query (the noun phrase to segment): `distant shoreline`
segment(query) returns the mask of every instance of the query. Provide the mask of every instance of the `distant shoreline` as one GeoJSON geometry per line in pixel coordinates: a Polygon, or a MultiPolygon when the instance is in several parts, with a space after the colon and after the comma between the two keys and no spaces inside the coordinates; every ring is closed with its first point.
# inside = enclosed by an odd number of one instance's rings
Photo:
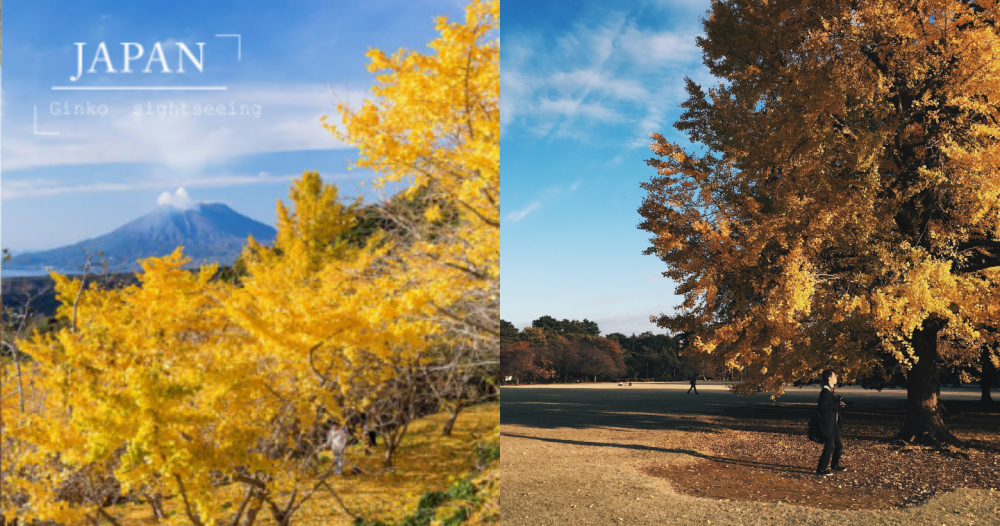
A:
{"type": "MultiPolygon", "coordinates": [[[[32,278],[46,277],[50,274],[48,270],[34,270],[12,269],[0,269],[0,279],[23,278],[27,277],[32,278]]],[[[66,271],[59,269],[51,269],[62,274],[67,274],[71,275],[84,273],[81,271],[71,272],[67,273],[66,271]]]]}

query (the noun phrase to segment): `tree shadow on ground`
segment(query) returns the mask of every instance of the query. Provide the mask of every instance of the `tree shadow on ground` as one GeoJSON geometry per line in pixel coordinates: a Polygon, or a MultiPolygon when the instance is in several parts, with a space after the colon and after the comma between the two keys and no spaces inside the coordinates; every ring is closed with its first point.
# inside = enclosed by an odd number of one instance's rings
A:
{"type": "Polygon", "coordinates": [[[685,455],[723,464],[788,473],[800,473],[805,474],[812,473],[812,469],[792,465],[764,462],[706,454],[687,449],[664,448],[639,444],[628,444],[608,442],[595,442],[549,438],[512,433],[502,433],[501,436],[539,441],[559,444],[590,447],[606,447],[663,453],[671,453],[685,455]]]}
{"type": "MultiPolygon", "coordinates": [[[[721,412],[720,416],[727,417],[722,427],[733,430],[785,434],[800,434],[805,436],[807,423],[816,413],[816,405],[804,404],[781,404],[777,405],[761,405],[745,408],[734,408],[721,412]]],[[[895,427],[901,427],[905,416],[905,407],[899,404],[890,403],[881,405],[868,405],[842,409],[841,414],[843,422],[842,434],[845,439],[885,441],[891,439],[894,433],[889,431],[895,427]],[[885,432],[875,431],[883,427],[885,432]]]]}
{"type": "MultiPolygon", "coordinates": [[[[679,396],[675,393],[653,398],[639,393],[578,390],[539,390],[531,393],[516,393],[523,396],[505,396],[501,408],[501,424],[544,429],[568,428],[581,429],[615,428],[637,430],[685,430],[716,431],[723,428],[745,429],[739,422],[740,418],[754,419],[746,423],[755,431],[782,433],[804,426],[815,412],[816,403],[762,403],[759,398],[732,398],[728,395],[679,396]],[[710,417],[732,416],[736,422],[721,424],[710,417]]],[[[861,418],[879,418],[885,414],[898,412],[902,416],[903,406],[891,405],[887,408],[875,410],[876,415],[868,415],[872,408],[863,409],[866,414],[861,418]]]]}
{"type": "MultiPolygon", "coordinates": [[[[720,427],[740,431],[805,435],[806,423],[816,412],[816,408],[806,404],[781,404],[776,406],[760,405],[749,408],[733,408],[719,414],[726,417],[725,422],[720,422],[720,427]]],[[[892,402],[881,404],[867,404],[841,410],[843,421],[842,434],[845,440],[868,440],[885,443],[896,441],[896,433],[902,426],[906,417],[905,402],[892,402]]],[[[945,406],[953,414],[944,418],[951,431],[959,434],[987,432],[996,427],[995,419],[992,415],[999,412],[997,408],[976,402],[946,402],[945,406]]],[[[964,442],[967,448],[996,453],[1000,452],[1000,445],[967,438],[964,442]]]]}
{"type": "MultiPolygon", "coordinates": [[[[505,396],[501,408],[501,424],[543,429],[621,429],[645,431],[674,430],[709,432],[729,430],[802,436],[804,441],[808,421],[816,413],[816,404],[811,402],[762,403],[760,399],[746,398],[734,399],[717,395],[700,397],[669,394],[659,397],[651,397],[640,392],[614,392],[583,390],[539,390],[527,396],[505,396]]],[[[902,426],[906,413],[905,400],[886,400],[875,403],[867,401],[841,410],[844,421],[842,432],[845,440],[868,440],[885,443],[893,441],[896,433],[902,426]]],[[[946,422],[953,432],[981,432],[994,420],[1000,404],[983,404],[971,401],[949,401],[944,404],[955,416],[946,418],[946,422]]],[[[968,439],[967,447],[984,451],[996,452],[999,445],[968,439]]]]}
{"type": "Polygon", "coordinates": [[[569,410],[557,408],[533,407],[528,415],[518,418],[507,416],[513,412],[506,406],[502,409],[501,423],[507,425],[516,425],[528,427],[549,429],[562,428],[587,429],[623,429],[648,431],[653,430],[695,430],[711,432],[716,431],[720,426],[704,420],[700,420],[695,416],[686,416],[664,412],[625,412],[617,411],[612,408],[600,409],[592,407],[569,410]]]}
{"type": "Polygon", "coordinates": [[[718,397],[708,397],[681,399],[675,395],[664,397],[652,398],[637,391],[630,393],[616,392],[612,394],[600,391],[567,389],[563,390],[540,390],[528,393],[524,391],[503,395],[501,405],[501,424],[544,429],[569,428],[575,429],[618,428],[639,430],[698,429],[716,429],[715,425],[697,418],[701,415],[719,414],[733,407],[733,403],[718,397]]]}

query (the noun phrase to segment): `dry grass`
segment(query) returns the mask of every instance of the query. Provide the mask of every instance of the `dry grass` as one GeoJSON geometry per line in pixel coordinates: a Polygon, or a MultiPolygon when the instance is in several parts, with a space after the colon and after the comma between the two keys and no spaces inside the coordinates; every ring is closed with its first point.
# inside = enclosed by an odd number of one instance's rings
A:
{"type": "MultiPolygon", "coordinates": [[[[842,462],[855,470],[822,480],[812,475],[822,447],[805,438],[806,413],[815,409],[817,389],[792,389],[773,407],[766,397],[735,397],[721,385],[699,385],[700,396],[686,395],[687,384],[661,384],[626,388],[592,384],[586,387],[558,386],[504,388],[502,395],[500,478],[501,523],[510,525],[613,524],[658,525],[669,524],[758,525],[795,524],[829,525],[1000,524],[1000,491],[991,491],[986,483],[1000,484],[992,464],[1000,434],[995,415],[966,411],[947,422],[952,430],[974,445],[962,455],[919,449],[904,451],[889,440],[901,422],[905,392],[874,392],[845,387],[844,397],[859,402],[852,414],[845,413],[844,439],[847,451],[842,462]]],[[[969,401],[974,393],[942,389],[945,400],[969,401]]]]}

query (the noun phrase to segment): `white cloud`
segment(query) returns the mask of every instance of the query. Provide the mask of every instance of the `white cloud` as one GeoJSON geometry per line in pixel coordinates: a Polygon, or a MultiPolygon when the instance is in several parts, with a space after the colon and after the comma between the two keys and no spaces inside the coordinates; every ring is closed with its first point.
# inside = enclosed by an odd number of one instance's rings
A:
{"type": "Polygon", "coordinates": [[[573,31],[564,34],[557,38],[557,49],[567,55],[576,55],[583,54],[588,62],[595,64],[600,64],[610,59],[615,51],[615,42],[626,23],[626,17],[619,13],[611,13],[603,17],[603,24],[598,26],[589,26],[579,23],[575,25],[573,31]]]}
{"type": "Polygon", "coordinates": [[[668,120],[673,118],[677,104],[686,99],[683,78],[712,81],[701,61],[695,38],[702,32],[695,16],[690,16],[691,24],[666,30],[652,30],[628,14],[609,12],[591,20],[595,22],[575,24],[570,31],[555,36],[549,41],[532,34],[516,34],[506,37],[502,70],[501,124],[504,136],[516,127],[537,138],[566,138],[583,142],[591,141],[596,132],[609,137],[609,127],[625,127],[630,136],[622,141],[622,147],[648,146],[648,134],[654,131],[663,132],[668,120]]]}
{"type": "Polygon", "coordinates": [[[619,44],[624,52],[634,61],[641,64],[651,64],[662,65],[672,63],[686,62],[698,59],[701,53],[696,44],[696,34],[687,34],[668,31],[657,32],[653,31],[643,31],[631,26],[624,30],[619,40],[619,44]]]}
{"type": "Polygon", "coordinates": [[[500,107],[500,114],[502,133],[511,122],[516,115],[529,111],[532,95],[541,82],[532,75],[522,73],[522,69],[532,57],[533,51],[539,43],[529,36],[525,36],[518,38],[505,40],[503,46],[503,62],[501,69],[500,86],[501,90],[500,107]]]}
{"type": "Polygon", "coordinates": [[[501,125],[503,129],[512,122],[515,116],[524,105],[530,104],[530,97],[533,90],[532,80],[516,71],[505,71],[501,70],[501,86],[500,115],[501,125]]]}
{"type": "Polygon", "coordinates": [[[600,102],[589,103],[585,103],[579,100],[565,98],[557,100],[543,99],[538,102],[537,110],[544,113],[552,113],[562,115],[568,117],[575,117],[580,116],[603,122],[612,122],[621,120],[622,116],[615,111],[605,107],[600,102]]]}
{"type": "Polygon", "coordinates": [[[548,201],[558,196],[573,193],[583,184],[581,180],[576,180],[567,187],[559,185],[550,186],[540,191],[537,199],[523,209],[512,212],[505,216],[506,221],[515,223],[523,219],[532,212],[541,208],[544,202],[548,201]]]}
{"type": "MultiPolygon", "coordinates": [[[[56,132],[60,135],[45,136],[33,135],[31,108],[27,109],[27,118],[7,116],[3,165],[4,170],[59,165],[122,163],[164,163],[173,167],[192,169],[211,161],[266,152],[348,148],[321,126],[320,117],[328,114],[333,122],[337,122],[335,107],[340,101],[356,108],[365,98],[367,93],[345,89],[336,89],[323,85],[301,85],[286,87],[260,86],[230,86],[228,91],[154,95],[144,92],[117,95],[112,100],[95,98],[92,102],[97,105],[102,99],[108,110],[106,117],[54,116],[49,106],[37,106],[39,131],[56,132]],[[195,105],[224,107],[226,115],[193,115],[195,105]],[[173,108],[182,111],[187,106],[188,115],[172,114],[173,108]]],[[[86,104],[85,100],[67,94],[68,104],[86,104]]]]}
{"type": "Polygon", "coordinates": [[[608,74],[595,69],[580,69],[568,72],[556,72],[550,78],[550,85],[568,91],[583,87],[588,89],[620,100],[641,101],[648,98],[649,92],[638,82],[614,78],[608,74]]]}
{"type": "Polygon", "coordinates": [[[537,210],[541,206],[539,202],[535,201],[530,204],[526,207],[524,209],[513,212],[504,217],[508,222],[517,222],[521,220],[533,211],[537,210]]]}
{"type": "MultiPolygon", "coordinates": [[[[79,194],[109,192],[123,192],[139,190],[156,190],[164,187],[181,186],[185,188],[234,187],[239,186],[284,183],[299,177],[295,174],[275,176],[262,172],[256,175],[223,175],[204,177],[175,177],[171,176],[120,182],[98,182],[73,185],[60,184],[56,181],[49,179],[1,180],[2,190],[1,194],[3,200],[38,197],[44,197],[67,194],[79,194]]],[[[347,178],[347,175],[324,176],[325,179],[347,178]]],[[[161,194],[160,199],[165,199],[161,194]]]]}
{"type": "Polygon", "coordinates": [[[182,187],[177,189],[175,193],[164,192],[158,197],[157,204],[160,206],[169,206],[181,210],[191,210],[197,207],[199,203],[191,198],[185,189],[182,187]]]}

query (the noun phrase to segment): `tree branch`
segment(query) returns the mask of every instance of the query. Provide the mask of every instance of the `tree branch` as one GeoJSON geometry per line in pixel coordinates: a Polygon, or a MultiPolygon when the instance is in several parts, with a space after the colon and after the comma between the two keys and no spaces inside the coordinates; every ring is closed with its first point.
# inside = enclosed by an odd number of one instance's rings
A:
{"type": "Polygon", "coordinates": [[[996,258],[982,263],[961,268],[956,271],[959,273],[969,273],[996,267],[1000,267],[1000,258],[996,258]]]}
{"type": "Polygon", "coordinates": [[[181,478],[178,474],[174,474],[174,477],[178,485],[179,493],[180,493],[185,507],[185,511],[188,517],[195,526],[204,526],[204,525],[199,516],[195,514],[191,507],[189,500],[188,500],[184,485],[181,478]]]}

